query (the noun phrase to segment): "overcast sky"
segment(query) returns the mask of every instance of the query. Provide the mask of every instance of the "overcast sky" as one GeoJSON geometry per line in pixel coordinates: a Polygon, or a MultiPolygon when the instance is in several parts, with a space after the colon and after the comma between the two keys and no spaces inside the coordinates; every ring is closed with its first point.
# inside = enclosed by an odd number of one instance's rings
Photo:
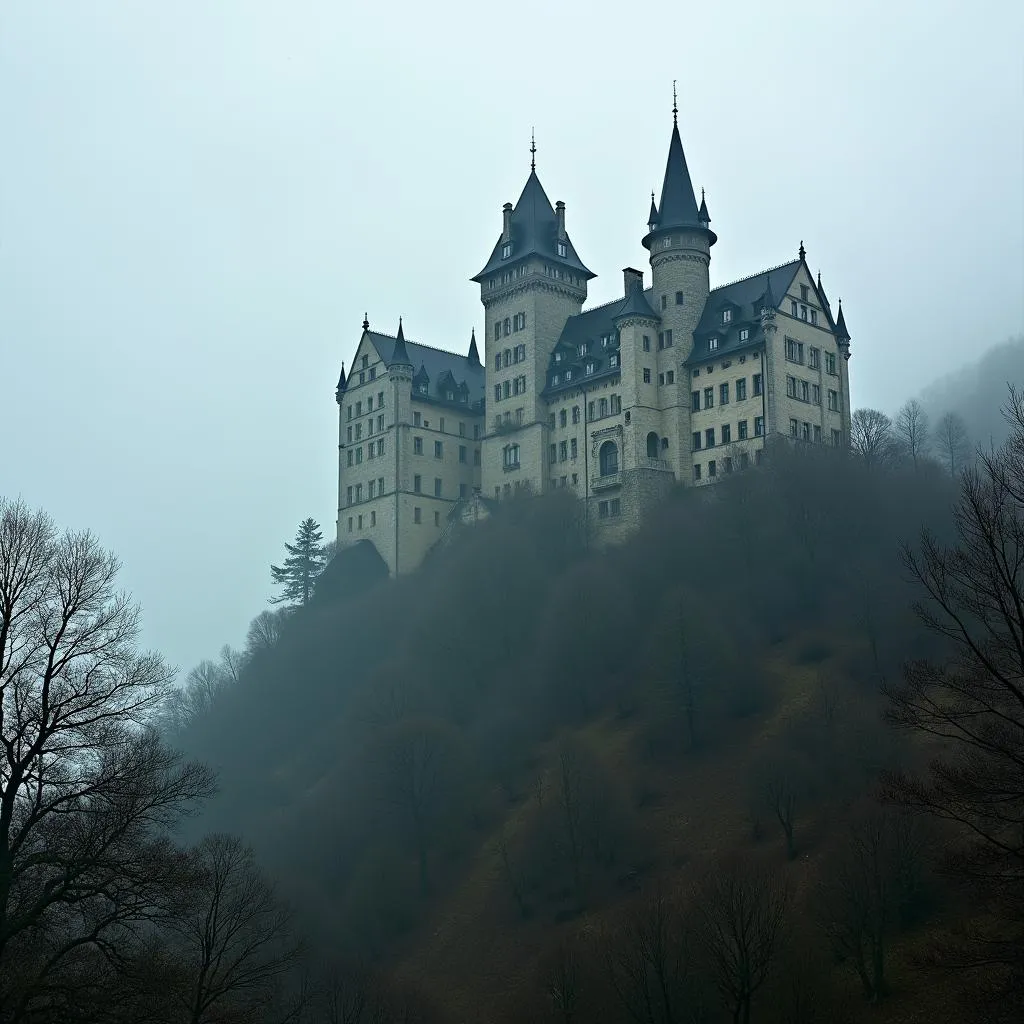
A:
{"type": "Polygon", "coordinates": [[[500,228],[502,203],[516,199],[528,173],[530,128],[536,125],[538,173],[551,199],[567,202],[567,228],[583,261],[600,276],[590,286],[595,303],[617,296],[624,265],[648,268],[641,244],[652,187],[660,189],[670,132],[672,78],[678,79],[681,132],[695,187],[705,186],[717,242],[711,282],[723,283],[795,257],[801,239],[833,302],[842,296],[851,333],[853,402],[888,408],[1024,325],[1024,64],[1024,5],[1013,2],[783,2],[516,4],[235,0],[2,0],[0,19],[0,492],[46,507],[64,525],[92,527],[125,562],[124,581],[144,605],[145,640],[183,668],[236,642],[271,593],[268,567],[307,514],[333,534],[336,484],[335,383],[340,362],[353,354],[364,310],[376,328],[393,330],[401,313],[409,338],[462,351],[483,315],[471,276],[483,266],[500,228]]]}

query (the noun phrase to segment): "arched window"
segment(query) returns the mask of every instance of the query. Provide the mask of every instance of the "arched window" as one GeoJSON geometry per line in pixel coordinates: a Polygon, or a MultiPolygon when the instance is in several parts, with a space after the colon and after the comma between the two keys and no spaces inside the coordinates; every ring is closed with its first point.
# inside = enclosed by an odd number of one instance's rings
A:
{"type": "Polygon", "coordinates": [[[609,440],[602,443],[599,453],[600,475],[605,476],[617,474],[619,471],[618,448],[614,441],[609,440]]]}
{"type": "Polygon", "coordinates": [[[657,459],[659,454],[659,437],[656,432],[651,431],[647,436],[647,457],[653,459],[657,459]]]}

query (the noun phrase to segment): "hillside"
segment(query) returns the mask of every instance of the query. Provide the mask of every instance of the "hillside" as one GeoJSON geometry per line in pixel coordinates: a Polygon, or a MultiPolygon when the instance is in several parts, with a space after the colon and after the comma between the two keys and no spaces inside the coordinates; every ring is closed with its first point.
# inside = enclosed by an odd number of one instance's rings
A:
{"type": "MultiPolygon", "coordinates": [[[[857,1020],[867,1005],[849,956],[835,958],[823,915],[858,829],[875,814],[879,771],[923,764],[929,751],[883,721],[882,685],[899,680],[902,662],[942,652],[911,610],[915,595],[899,563],[899,545],[926,526],[950,538],[955,487],[939,470],[870,469],[834,453],[779,451],[769,472],[742,474],[710,491],[680,491],[629,542],[609,550],[589,549],[575,503],[561,498],[516,501],[436,555],[415,576],[388,582],[364,556],[350,586],[336,565],[326,594],[285,622],[280,636],[180,739],[221,773],[222,791],[198,825],[238,830],[254,843],[300,912],[314,947],[331,964],[367,961],[436,1007],[440,1020],[569,1020],[546,996],[569,955],[580,989],[572,1013],[585,1020],[627,1020],[609,993],[609,956],[659,894],[680,902],[680,921],[694,920],[714,871],[767,872],[789,895],[771,976],[755,1000],[758,1020],[837,1020],[842,1006],[857,1020]],[[817,1016],[792,1016],[813,990],[817,1016]]],[[[873,1019],[938,1021],[952,989],[917,970],[913,954],[956,912],[956,897],[925,855],[938,836],[913,822],[897,908],[886,925],[889,997],[873,1019]]],[[[717,1006],[712,985],[695,967],[693,1004],[717,1006]]]]}

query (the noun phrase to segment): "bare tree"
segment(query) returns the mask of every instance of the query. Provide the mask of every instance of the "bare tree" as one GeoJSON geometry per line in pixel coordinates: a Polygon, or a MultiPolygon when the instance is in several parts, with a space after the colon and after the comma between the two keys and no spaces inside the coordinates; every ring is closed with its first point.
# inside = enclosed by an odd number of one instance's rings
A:
{"type": "Polygon", "coordinates": [[[949,547],[926,531],[917,550],[904,548],[904,564],[923,594],[916,609],[923,622],[949,644],[951,655],[947,664],[919,661],[906,665],[902,686],[888,689],[891,717],[899,727],[939,738],[943,749],[924,778],[901,774],[888,778],[887,796],[954,825],[963,837],[948,859],[949,871],[973,888],[981,923],[971,929],[958,949],[941,958],[948,963],[983,968],[1003,1007],[1012,1012],[1024,1009],[1024,796],[1024,479],[1024,395],[1011,387],[1006,413],[1012,432],[1001,449],[981,457],[979,467],[966,470],[955,518],[959,542],[949,547]]]}
{"type": "Polygon", "coordinates": [[[913,882],[924,856],[919,837],[909,816],[876,810],[853,825],[848,842],[827,868],[817,899],[823,925],[837,956],[851,962],[861,981],[866,998],[874,1002],[883,997],[887,990],[885,974],[887,940],[892,929],[899,923],[901,910],[912,893],[913,882]]]}
{"type": "Polygon", "coordinates": [[[276,645],[280,638],[285,620],[289,613],[289,609],[283,608],[276,611],[264,610],[250,624],[247,633],[244,657],[247,660],[260,653],[270,650],[276,645]]]}
{"type": "Polygon", "coordinates": [[[300,950],[293,936],[289,911],[279,902],[273,886],[261,874],[252,851],[237,838],[225,835],[212,835],[203,840],[190,856],[195,882],[186,892],[183,904],[177,907],[169,925],[175,938],[170,948],[184,966],[184,982],[176,996],[188,1024],[215,1024],[237,1020],[286,1021],[295,1019],[302,1000],[290,998],[285,989],[286,978],[296,967],[300,950]]]}
{"type": "Polygon", "coordinates": [[[750,1024],[753,997],[768,979],[787,905],[787,891],[773,876],[735,868],[727,868],[711,875],[696,893],[696,906],[699,917],[699,940],[708,959],[717,988],[735,1024],[750,1024]]]}
{"type": "Polygon", "coordinates": [[[164,901],[165,887],[180,882],[180,862],[164,835],[166,830],[212,789],[211,773],[167,750],[146,724],[166,696],[170,677],[159,656],[137,652],[138,612],[127,596],[114,590],[119,564],[88,532],[58,534],[49,517],[22,504],[0,499],[0,1012],[15,1020],[48,998],[70,964],[91,949],[112,961],[123,955],[140,922],[151,921],[164,901]]]}
{"type": "Polygon", "coordinates": [[[891,460],[894,444],[892,420],[879,410],[863,408],[854,411],[851,418],[851,449],[861,456],[866,464],[875,466],[887,463],[891,460]]]}
{"type": "Polygon", "coordinates": [[[693,968],[694,951],[683,908],[678,898],[659,892],[632,912],[620,926],[609,931],[603,941],[604,974],[624,1012],[637,1024],[688,1024],[702,1019],[704,1008],[693,968]]]}
{"type": "Polygon", "coordinates": [[[898,411],[894,424],[894,432],[897,442],[910,458],[916,471],[920,460],[927,456],[931,444],[928,417],[921,403],[916,399],[910,399],[898,411]]]}
{"type": "Polygon", "coordinates": [[[955,477],[968,457],[969,451],[969,438],[966,425],[962,417],[953,412],[946,412],[939,421],[935,436],[935,444],[944,464],[948,466],[951,476],[955,477]]]}

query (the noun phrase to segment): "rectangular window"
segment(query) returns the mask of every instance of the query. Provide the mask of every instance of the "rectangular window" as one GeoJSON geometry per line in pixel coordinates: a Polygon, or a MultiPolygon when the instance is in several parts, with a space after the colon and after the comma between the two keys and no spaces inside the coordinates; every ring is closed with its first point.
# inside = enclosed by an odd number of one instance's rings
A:
{"type": "Polygon", "coordinates": [[[736,391],[736,400],[739,401],[745,400],[747,396],[747,383],[746,378],[736,379],[735,385],[736,391]]]}
{"type": "Polygon", "coordinates": [[[693,469],[694,481],[699,483],[701,480],[701,464],[696,464],[693,469]]]}
{"type": "Polygon", "coordinates": [[[384,429],[384,418],[383,414],[378,416],[377,424],[377,428],[378,432],[383,431],[384,429]]]}
{"type": "Polygon", "coordinates": [[[708,464],[708,474],[709,478],[715,478],[717,474],[716,469],[716,460],[710,460],[708,464]]]}
{"type": "Polygon", "coordinates": [[[354,451],[350,449],[347,453],[347,466],[351,467],[353,464],[354,451]]]}
{"type": "Polygon", "coordinates": [[[351,505],[353,502],[353,487],[348,485],[346,492],[347,501],[346,502],[347,505],[351,505]]]}
{"type": "Polygon", "coordinates": [[[650,352],[650,336],[644,335],[642,339],[642,348],[644,352],[650,352]]]}
{"type": "Polygon", "coordinates": [[[796,398],[797,392],[797,385],[796,378],[792,376],[787,376],[786,381],[787,397],[796,398]]]}
{"type": "Polygon", "coordinates": [[[664,386],[665,382],[665,373],[659,373],[659,381],[658,379],[659,386],[664,386]]]}
{"type": "Polygon", "coordinates": [[[376,480],[370,480],[368,486],[368,497],[371,499],[375,497],[376,480]]]}
{"type": "Polygon", "coordinates": [[[811,441],[811,425],[807,422],[803,422],[801,425],[801,439],[805,441],[811,441]]]}
{"type": "Polygon", "coordinates": [[[811,308],[810,313],[811,324],[816,326],[818,322],[818,314],[816,310],[812,309],[811,308]]]}
{"type": "Polygon", "coordinates": [[[692,411],[700,411],[700,391],[696,390],[691,393],[691,407],[692,411]]]}
{"type": "Polygon", "coordinates": [[[796,317],[798,310],[797,302],[795,300],[791,300],[790,302],[791,316],[796,317]]]}
{"type": "Polygon", "coordinates": [[[349,533],[353,532],[353,521],[354,523],[353,517],[348,517],[348,521],[347,526],[349,533]]]}
{"type": "MultiPolygon", "coordinates": [[[[376,524],[376,512],[371,510],[370,515],[370,526],[375,528],[376,524]]],[[[373,372],[371,369],[371,375],[373,372]]]]}
{"type": "Polygon", "coordinates": [[[443,442],[438,440],[434,442],[434,457],[438,459],[443,458],[443,442]]]}
{"type": "Polygon", "coordinates": [[[361,440],[362,436],[362,424],[358,422],[355,426],[355,440],[357,441],[361,440]]]}
{"type": "Polygon", "coordinates": [[[754,418],[755,432],[756,437],[764,436],[764,420],[763,416],[758,416],[754,418]]]}
{"type": "Polygon", "coordinates": [[[742,328],[739,332],[739,342],[746,342],[749,338],[749,328],[742,328]]]}
{"type": "Polygon", "coordinates": [[[421,523],[421,507],[414,507],[414,523],[421,523]]]}
{"type": "Polygon", "coordinates": [[[643,382],[647,384],[651,384],[651,370],[645,367],[643,370],[643,382]]]}
{"type": "Polygon", "coordinates": [[[564,440],[559,443],[559,461],[564,462],[568,457],[568,446],[567,441],[564,440]]]}
{"type": "Polygon", "coordinates": [[[746,440],[748,436],[748,421],[746,419],[738,421],[738,436],[739,440],[746,440]]]}
{"type": "Polygon", "coordinates": [[[435,478],[434,483],[434,497],[442,497],[442,478],[435,478]]]}
{"type": "Polygon", "coordinates": [[[580,422],[581,415],[579,406],[574,406],[572,410],[572,423],[577,424],[580,422]]]}
{"type": "Polygon", "coordinates": [[[614,415],[621,413],[621,397],[616,394],[612,394],[610,400],[611,412],[614,415]]]}
{"type": "Polygon", "coordinates": [[[608,518],[609,511],[608,508],[608,501],[600,501],[598,506],[599,512],[599,518],[604,519],[608,518]]]}
{"type": "Polygon", "coordinates": [[[384,404],[384,391],[378,393],[377,402],[378,408],[383,408],[384,404]]]}
{"type": "Polygon", "coordinates": [[[464,464],[467,460],[467,449],[465,445],[460,445],[458,451],[458,462],[464,464]]]}
{"type": "Polygon", "coordinates": [[[732,321],[732,309],[727,309],[723,310],[722,317],[722,323],[726,324],[732,321]]]}
{"type": "Polygon", "coordinates": [[[572,438],[570,442],[570,456],[573,460],[577,459],[578,455],[578,442],[577,438],[572,438]]]}
{"type": "Polygon", "coordinates": [[[553,464],[557,458],[557,446],[554,442],[549,445],[549,462],[553,464]]]}
{"type": "Polygon", "coordinates": [[[421,426],[421,412],[413,412],[413,426],[417,427],[421,426]]]}
{"type": "Polygon", "coordinates": [[[831,432],[832,445],[835,447],[839,447],[841,444],[841,432],[836,429],[832,429],[831,432]]]}
{"type": "Polygon", "coordinates": [[[445,417],[439,417],[439,431],[443,433],[445,432],[445,417]]]}
{"type": "Polygon", "coordinates": [[[423,441],[422,437],[414,437],[414,454],[422,455],[423,451],[423,441]]]}
{"type": "Polygon", "coordinates": [[[417,474],[414,477],[414,493],[421,493],[421,475],[417,474]]]}
{"type": "Polygon", "coordinates": [[[346,407],[346,413],[347,413],[346,417],[347,421],[351,421],[353,412],[351,404],[346,407]]]}
{"type": "Polygon", "coordinates": [[[836,361],[834,353],[826,353],[826,372],[832,375],[836,375],[836,361]]]}
{"type": "Polygon", "coordinates": [[[658,349],[660,350],[664,349],[665,345],[664,340],[664,332],[659,332],[658,337],[658,349]]]}
{"type": "Polygon", "coordinates": [[[559,424],[562,428],[566,427],[567,423],[567,411],[563,409],[559,411],[559,424]]]}
{"type": "Polygon", "coordinates": [[[719,386],[719,399],[720,405],[724,405],[729,404],[729,385],[727,381],[719,386]]]}
{"type": "Polygon", "coordinates": [[[671,329],[665,331],[665,348],[669,348],[673,346],[673,333],[671,329]]]}
{"type": "Polygon", "coordinates": [[[809,366],[813,369],[819,369],[820,365],[820,349],[813,347],[811,347],[808,354],[809,358],[809,366]]]}
{"type": "Polygon", "coordinates": [[[805,304],[801,304],[800,309],[800,316],[801,320],[806,321],[808,320],[808,308],[805,304]]]}
{"type": "Polygon", "coordinates": [[[481,453],[479,449],[474,449],[474,466],[481,466],[481,453]]]}
{"type": "Polygon", "coordinates": [[[363,460],[363,450],[361,446],[355,450],[355,463],[358,465],[362,464],[363,460]]]}
{"type": "Polygon", "coordinates": [[[673,385],[675,381],[675,376],[674,371],[671,370],[666,372],[666,383],[669,385],[673,385]]]}
{"type": "Polygon", "coordinates": [[[692,435],[692,449],[696,451],[701,449],[701,435],[700,431],[694,431],[692,435]]]}
{"type": "Polygon", "coordinates": [[[363,525],[363,516],[361,513],[357,518],[357,529],[362,531],[363,525]]]}
{"type": "Polygon", "coordinates": [[[800,400],[808,403],[810,399],[809,392],[809,385],[807,381],[800,381],[800,400]]]}
{"type": "Polygon", "coordinates": [[[357,503],[362,501],[362,484],[355,484],[355,499],[357,503]]]}
{"type": "Polygon", "coordinates": [[[822,430],[820,425],[814,425],[813,429],[814,435],[814,441],[817,443],[821,443],[822,439],[822,430]]]}
{"type": "Polygon", "coordinates": [[[664,311],[667,307],[667,295],[663,294],[661,297],[661,307],[664,311]]]}
{"type": "Polygon", "coordinates": [[[683,305],[684,301],[683,291],[676,291],[675,296],[675,305],[683,305]]]}
{"type": "Polygon", "coordinates": [[[356,404],[356,410],[355,414],[357,417],[362,415],[362,402],[358,401],[356,404]]]}
{"type": "Polygon", "coordinates": [[[761,395],[763,391],[763,375],[759,373],[753,375],[753,393],[755,397],[761,395]]]}
{"type": "Polygon", "coordinates": [[[708,387],[704,389],[704,409],[711,409],[714,405],[714,387],[708,387]]]}
{"type": "Polygon", "coordinates": [[[705,431],[705,448],[711,448],[715,446],[715,428],[707,428],[705,431]]]}
{"type": "Polygon", "coordinates": [[[611,499],[609,503],[609,508],[610,516],[614,518],[621,515],[621,500],[617,498],[615,499],[611,499]]]}
{"type": "Polygon", "coordinates": [[[592,421],[595,417],[595,404],[593,401],[589,401],[587,406],[588,412],[588,419],[592,421]]]}
{"type": "Polygon", "coordinates": [[[378,480],[378,494],[383,496],[384,492],[384,477],[380,477],[378,480]]]}
{"type": "Polygon", "coordinates": [[[821,386],[815,383],[812,387],[812,400],[814,405],[821,405],[821,386]]]}
{"type": "Polygon", "coordinates": [[[839,397],[837,391],[830,389],[828,392],[828,407],[830,411],[839,411],[839,397]]]}
{"type": "Polygon", "coordinates": [[[721,443],[724,445],[731,443],[731,424],[724,424],[721,428],[721,443]]]}
{"type": "Polygon", "coordinates": [[[799,426],[798,422],[795,418],[791,418],[789,422],[790,428],[790,432],[791,436],[796,437],[798,436],[799,426]]]}

